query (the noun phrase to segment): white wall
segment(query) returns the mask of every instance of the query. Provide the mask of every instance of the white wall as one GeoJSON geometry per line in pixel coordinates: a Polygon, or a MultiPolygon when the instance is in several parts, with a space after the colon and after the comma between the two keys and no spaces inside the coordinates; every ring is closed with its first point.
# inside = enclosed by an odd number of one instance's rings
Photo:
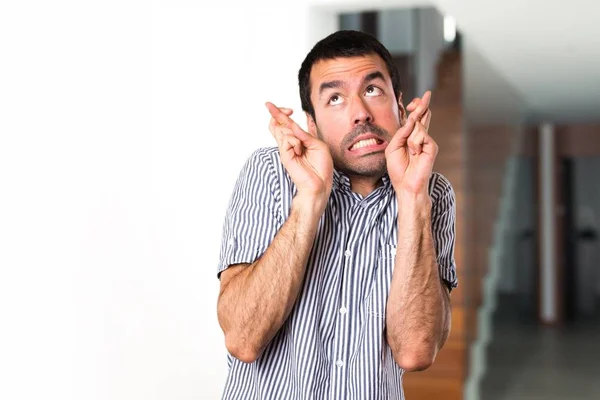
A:
{"type": "Polygon", "coordinates": [[[494,65],[487,60],[471,36],[462,36],[463,96],[465,119],[470,126],[483,125],[491,125],[518,124],[528,112],[528,108],[519,91],[515,88],[502,76],[494,65]]]}
{"type": "MultiPolygon", "coordinates": [[[[264,101],[292,107],[300,118],[296,76],[301,61],[315,40],[334,30],[336,9],[366,7],[364,2],[325,1],[332,11],[312,11],[309,1],[266,5],[225,2],[206,5],[193,1],[110,1],[91,4],[73,1],[53,2],[4,2],[0,10],[0,220],[0,399],[27,399],[128,400],[219,399],[226,374],[225,349],[216,317],[218,282],[215,274],[224,211],[240,166],[254,148],[272,144],[264,101]]],[[[387,2],[396,7],[401,1],[387,2]]]]}

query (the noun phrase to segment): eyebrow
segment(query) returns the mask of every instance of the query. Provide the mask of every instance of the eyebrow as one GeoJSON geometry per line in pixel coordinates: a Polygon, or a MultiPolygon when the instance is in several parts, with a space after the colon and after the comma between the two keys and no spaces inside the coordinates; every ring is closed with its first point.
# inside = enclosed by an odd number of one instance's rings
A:
{"type": "Polygon", "coordinates": [[[385,81],[385,78],[382,72],[378,71],[376,71],[367,75],[363,80],[363,85],[366,83],[370,82],[377,79],[381,79],[381,80],[385,81]]]}
{"type": "MultiPolygon", "coordinates": [[[[321,96],[322,92],[328,89],[344,87],[346,84],[338,79],[333,81],[323,82],[319,88],[319,96],[321,96]]],[[[374,80],[379,79],[386,81],[383,73],[379,71],[374,72],[370,73],[364,77],[362,84],[363,85],[374,80]]]]}
{"type": "Polygon", "coordinates": [[[324,82],[320,85],[319,90],[319,97],[322,93],[322,92],[328,89],[337,88],[345,86],[345,85],[342,81],[338,80],[324,82]]]}

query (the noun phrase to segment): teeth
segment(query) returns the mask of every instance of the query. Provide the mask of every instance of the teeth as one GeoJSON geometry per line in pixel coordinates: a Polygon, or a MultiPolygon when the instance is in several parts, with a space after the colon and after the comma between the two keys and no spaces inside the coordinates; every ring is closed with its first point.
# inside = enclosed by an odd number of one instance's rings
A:
{"type": "Polygon", "coordinates": [[[377,143],[376,139],[372,138],[371,139],[363,140],[358,142],[352,146],[351,150],[353,150],[368,146],[372,145],[376,145],[377,143]]]}

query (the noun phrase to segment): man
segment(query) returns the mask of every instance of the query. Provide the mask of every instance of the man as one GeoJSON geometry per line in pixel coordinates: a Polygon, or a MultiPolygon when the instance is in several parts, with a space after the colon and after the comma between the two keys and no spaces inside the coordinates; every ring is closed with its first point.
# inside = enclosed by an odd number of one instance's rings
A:
{"type": "Polygon", "coordinates": [[[339,31],[318,42],[304,60],[299,73],[300,94],[309,132],[305,132],[290,117],[293,111],[266,103],[271,116],[269,127],[279,147],[256,150],[247,162],[236,184],[226,217],[219,269],[221,288],[218,303],[218,315],[229,354],[229,371],[223,399],[403,399],[402,371],[422,370],[431,365],[450,332],[450,290],[457,285],[453,252],[455,201],[451,183],[432,170],[438,147],[428,134],[430,91],[403,108],[399,77],[388,51],[373,36],[353,31],[339,31]]]}

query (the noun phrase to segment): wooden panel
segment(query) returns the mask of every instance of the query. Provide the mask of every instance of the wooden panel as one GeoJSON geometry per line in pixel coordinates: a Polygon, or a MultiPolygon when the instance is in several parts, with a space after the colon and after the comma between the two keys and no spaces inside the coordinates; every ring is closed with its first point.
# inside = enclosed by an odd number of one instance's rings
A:
{"type": "Polygon", "coordinates": [[[463,400],[463,381],[456,379],[438,379],[414,378],[414,374],[421,374],[420,372],[418,373],[408,373],[404,381],[405,398],[412,400],[432,400],[436,399],[453,400],[463,400]]]}
{"type": "Polygon", "coordinates": [[[461,306],[453,306],[452,312],[451,331],[451,336],[449,339],[455,340],[459,340],[463,338],[465,334],[465,308],[461,306]]]}
{"type": "Polygon", "coordinates": [[[424,371],[409,373],[406,374],[405,381],[408,383],[413,380],[441,380],[450,379],[463,381],[465,377],[465,358],[466,354],[465,349],[465,341],[461,339],[449,340],[438,354],[434,363],[431,367],[424,371]]]}
{"type": "Polygon", "coordinates": [[[466,202],[468,198],[466,191],[465,166],[466,165],[461,100],[460,94],[461,76],[460,57],[458,53],[449,53],[444,56],[438,71],[438,86],[433,92],[431,108],[432,112],[432,122],[429,132],[439,145],[440,150],[436,160],[435,169],[449,179],[453,186],[456,195],[457,207],[455,256],[459,281],[459,287],[453,291],[451,297],[453,310],[452,315],[452,326],[450,336],[431,367],[425,371],[406,374],[404,380],[405,397],[410,400],[427,399],[462,399],[463,383],[466,375],[468,354],[467,325],[470,310],[467,306],[472,288],[468,280],[470,264],[468,260],[470,252],[466,245],[469,241],[469,232],[466,222],[466,202]]]}
{"type": "Polygon", "coordinates": [[[580,125],[558,126],[556,129],[556,133],[562,146],[558,148],[559,156],[575,157],[600,156],[600,127],[599,123],[594,125],[580,125]]]}
{"type": "Polygon", "coordinates": [[[409,400],[416,396],[430,395],[426,387],[435,388],[434,393],[438,393],[438,397],[429,397],[430,399],[447,398],[446,396],[439,396],[441,388],[448,388],[448,384],[452,382],[452,387],[461,391],[466,374],[466,342],[462,339],[458,340],[449,340],[444,347],[439,353],[434,364],[429,369],[419,372],[406,373],[404,380],[404,386],[406,391],[411,393],[406,396],[409,400]],[[440,382],[440,388],[436,388],[440,382]]]}

